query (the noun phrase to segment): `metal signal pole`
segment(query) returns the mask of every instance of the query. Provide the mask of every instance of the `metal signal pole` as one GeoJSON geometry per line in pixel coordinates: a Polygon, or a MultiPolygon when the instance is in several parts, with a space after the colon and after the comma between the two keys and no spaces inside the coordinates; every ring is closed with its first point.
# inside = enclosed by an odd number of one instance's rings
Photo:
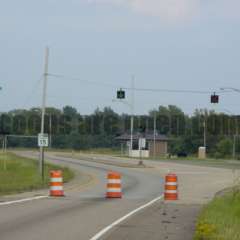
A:
{"type": "Polygon", "coordinates": [[[133,86],[135,86],[134,82],[135,80],[134,76],[132,76],[131,87],[132,88],[128,88],[131,90],[131,100],[129,101],[121,101],[124,98],[120,98],[120,101],[113,99],[112,101],[115,102],[120,102],[127,105],[130,109],[131,113],[130,134],[130,141],[129,152],[129,156],[133,155],[132,154],[133,146],[133,140],[134,124],[134,107],[135,101],[134,96],[135,98],[134,93],[135,87],[133,86]]]}
{"type": "Polygon", "coordinates": [[[133,144],[133,139],[134,123],[134,84],[135,80],[133,75],[132,77],[132,81],[131,88],[132,92],[131,101],[131,126],[130,135],[131,133],[130,140],[130,151],[131,151],[129,155],[132,156],[133,144]]]}
{"type": "MultiPolygon", "coordinates": [[[[41,123],[41,134],[44,134],[45,118],[46,99],[47,88],[48,72],[49,52],[49,49],[50,48],[46,47],[45,60],[44,73],[43,88],[42,105],[41,123]]],[[[39,171],[42,177],[43,180],[44,178],[44,147],[40,147],[40,156],[39,167],[39,171]]]]}

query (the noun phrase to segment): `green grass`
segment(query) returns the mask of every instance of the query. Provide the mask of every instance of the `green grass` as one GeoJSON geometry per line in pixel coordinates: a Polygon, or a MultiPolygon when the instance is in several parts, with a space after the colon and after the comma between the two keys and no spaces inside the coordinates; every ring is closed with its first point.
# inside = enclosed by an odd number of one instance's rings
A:
{"type": "Polygon", "coordinates": [[[198,220],[195,237],[194,240],[240,240],[240,191],[234,190],[229,193],[225,194],[226,195],[220,197],[216,197],[213,201],[204,208],[198,220]]]}
{"type": "Polygon", "coordinates": [[[49,187],[49,171],[58,169],[63,171],[64,182],[68,181],[74,177],[74,173],[70,169],[51,164],[45,164],[45,177],[43,182],[38,172],[38,165],[37,161],[17,156],[11,153],[7,154],[0,154],[0,196],[10,194],[17,193],[39,189],[49,187]],[[6,168],[4,168],[4,160],[6,160],[6,168]]]}

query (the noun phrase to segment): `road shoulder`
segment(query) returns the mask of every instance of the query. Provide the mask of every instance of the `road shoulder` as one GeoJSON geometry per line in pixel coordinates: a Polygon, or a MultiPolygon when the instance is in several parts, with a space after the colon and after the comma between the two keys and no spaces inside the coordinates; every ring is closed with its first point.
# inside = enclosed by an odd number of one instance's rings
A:
{"type": "Polygon", "coordinates": [[[194,204],[190,205],[180,204],[174,204],[161,202],[153,205],[153,206],[146,209],[116,227],[105,235],[101,240],[123,239],[128,240],[144,240],[148,239],[155,240],[192,240],[194,235],[196,220],[201,208],[201,205],[194,204]]]}

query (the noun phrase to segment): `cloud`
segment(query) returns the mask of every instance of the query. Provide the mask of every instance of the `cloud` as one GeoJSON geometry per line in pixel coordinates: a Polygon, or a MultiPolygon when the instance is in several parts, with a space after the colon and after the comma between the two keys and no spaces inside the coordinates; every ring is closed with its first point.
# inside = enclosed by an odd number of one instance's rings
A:
{"type": "Polygon", "coordinates": [[[236,19],[240,19],[239,8],[240,10],[240,0],[84,0],[96,4],[108,4],[120,6],[128,8],[132,11],[144,15],[149,16],[153,16],[159,18],[163,22],[171,23],[175,23],[187,21],[193,19],[194,17],[207,18],[215,18],[236,19]]]}
{"type": "Polygon", "coordinates": [[[190,17],[197,11],[199,2],[198,0],[132,0],[131,2],[131,6],[134,10],[148,15],[157,16],[166,21],[181,21],[186,19],[190,17]]]}
{"type": "Polygon", "coordinates": [[[108,3],[117,5],[121,5],[130,8],[131,10],[144,15],[159,17],[161,20],[169,22],[182,21],[192,17],[196,12],[199,8],[200,0],[89,0],[89,2],[102,3],[108,3]]]}

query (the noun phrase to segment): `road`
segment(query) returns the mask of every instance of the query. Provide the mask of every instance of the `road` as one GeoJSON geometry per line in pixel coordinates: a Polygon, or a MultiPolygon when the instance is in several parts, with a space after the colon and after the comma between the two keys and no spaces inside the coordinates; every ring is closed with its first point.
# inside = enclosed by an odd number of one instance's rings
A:
{"type": "MultiPolygon", "coordinates": [[[[181,165],[179,164],[159,163],[148,160],[146,168],[134,168],[134,160],[109,159],[104,156],[105,161],[111,161],[110,165],[104,163],[101,158],[96,157],[93,162],[86,156],[82,156],[80,160],[73,157],[63,157],[52,154],[47,156],[48,160],[52,162],[69,166],[77,172],[87,173],[91,178],[90,182],[84,186],[78,186],[76,181],[73,188],[68,187],[65,191],[66,197],[62,198],[45,198],[37,200],[0,206],[0,224],[1,240],[24,240],[28,239],[33,240],[53,239],[64,240],[90,240],[98,233],[119,219],[162,195],[163,191],[163,177],[169,170],[178,173],[181,184],[180,188],[181,194],[180,202],[170,204],[164,204],[161,200],[157,201],[150,206],[134,214],[111,229],[95,240],[100,239],[104,239],[108,240],[113,239],[168,239],[179,239],[183,240],[192,239],[192,235],[194,230],[194,220],[202,204],[208,201],[213,197],[215,193],[223,188],[231,185],[233,180],[232,172],[228,170],[215,168],[181,165]],[[105,198],[106,188],[106,176],[108,172],[113,170],[122,173],[123,187],[123,198],[111,200],[105,198]],[[124,167],[120,167],[122,163],[125,163],[124,167]],[[126,164],[131,164],[128,168],[126,164]]],[[[33,152],[20,153],[25,156],[33,156],[33,152]]],[[[47,194],[45,190],[41,194],[47,194]]]]}

